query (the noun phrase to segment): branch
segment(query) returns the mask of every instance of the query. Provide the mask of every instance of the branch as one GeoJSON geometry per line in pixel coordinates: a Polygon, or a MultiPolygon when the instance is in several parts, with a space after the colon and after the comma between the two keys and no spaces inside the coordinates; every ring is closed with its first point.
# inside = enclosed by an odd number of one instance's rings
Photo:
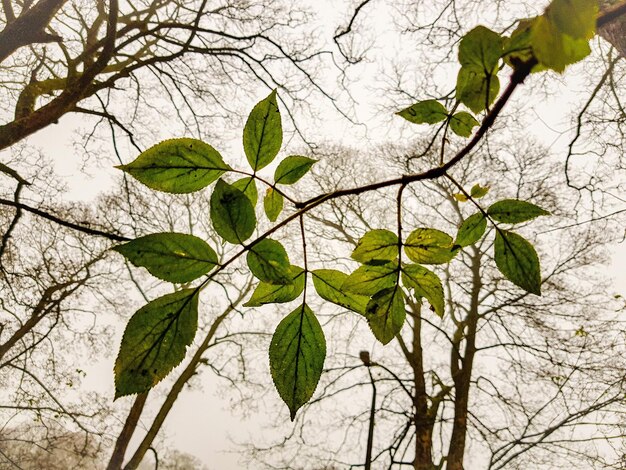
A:
{"type": "Polygon", "coordinates": [[[0,199],[0,204],[17,208],[34,214],[38,216],[51,221],[68,228],[91,235],[104,237],[114,241],[122,242],[125,241],[130,241],[131,239],[122,235],[106,232],[81,225],[62,219],[43,210],[29,206],[25,204],[18,202],[1,198],[0,199]]]}
{"type": "Polygon", "coordinates": [[[601,28],[618,19],[622,16],[626,14],[626,1],[624,1],[619,4],[617,4],[607,9],[601,13],[598,17],[596,24],[597,28],[601,28]]]}
{"type": "Polygon", "coordinates": [[[0,62],[4,61],[8,57],[21,47],[37,43],[61,42],[62,38],[56,35],[46,33],[45,29],[59,9],[60,9],[67,0],[41,0],[33,7],[28,9],[17,18],[15,18],[12,8],[6,8],[7,1],[3,0],[3,6],[5,6],[5,14],[7,18],[7,23],[4,29],[0,33],[0,62]]]}

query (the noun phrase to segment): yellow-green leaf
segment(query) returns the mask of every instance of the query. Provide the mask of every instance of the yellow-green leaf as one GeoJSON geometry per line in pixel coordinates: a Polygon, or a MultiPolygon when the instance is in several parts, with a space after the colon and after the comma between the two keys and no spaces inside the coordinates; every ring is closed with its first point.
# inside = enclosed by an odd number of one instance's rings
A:
{"type": "Polygon", "coordinates": [[[449,262],[458,252],[454,249],[452,237],[445,233],[436,229],[428,228],[418,228],[409,235],[404,245],[407,256],[413,261],[417,263],[428,264],[441,264],[449,262]]]}
{"type": "Polygon", "coordinates": [[[433,124],[445,120],[448,115],[446,108],[436,100],[425,100],[417,103],[396,113],[400,116],[412,123],[419,124],[433,124]]]}
{"type": "Polygon", "coordinates": [[[170,193],[188,193],[200,190],[215,181],[225,172],[231,169],[223,160],[218,151],[208,144],[196,139],[186,138],[165,140],[143,152],[132,162],[117,167],[129,174],[145,185],[153,189],[170,193]]]}

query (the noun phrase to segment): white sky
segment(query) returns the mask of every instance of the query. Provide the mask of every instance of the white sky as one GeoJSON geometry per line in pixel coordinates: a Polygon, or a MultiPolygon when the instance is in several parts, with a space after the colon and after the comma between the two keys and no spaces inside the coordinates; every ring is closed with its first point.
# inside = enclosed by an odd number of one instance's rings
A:
{"type": "MultiPolygon", "coordinates": [[[[228,435],[237,436],[241,441],[241,433],[257,433],[263,421],[263,417],[242,421],[228,409],[230,405],[216,394],[216,387],[222,387],[222,383],[213,381],[210,374],[204,373],[203,391],[184,391],[168,418],[164,431],[169,445],[200,457],[211,469],[236,470],[240,468],[237,455],[222,453],[231,448],[228,435]]],[[[323,135],[329,140],[355,145],[368,141],[372,144],[405,137],[411,126],[399,119],[389,121],[388,115],[381,115],[380,108],[385,99],[372,92],[372,81],[380,72],[381,62],[359,64],[358,73],[360,80],[354,86],[353,91],[358,103],[359,119],[367,124],[367,128],[351,126],[335,116],[317,124],[317,135],[323,135]]],[[[72,200],[90,200],[114,185],[120,174],[109,166],[94,164],[97,159],[91,159],[86,169],[87,173],[81,172],[82,159],[69,157],[67,153],[75,153],[74,149],[68,147],[68,140],[59,137],[60,129],[67,136],[82,125],[81,117],[69,116],[63,118],[58,125],[53,125],[35,135],[30,141],[45,150],[45,154],[54,160],[56,173],[68,184],[67,199],[72,200]]],[[[567,81],[554,98],[536,103],[536,114],[542,118],[537,119],[530,130],[557,155],[563,154],[568,134],[560,134],[570,126],[563,118],[573,106],[578,107],[583,98],[567,91],[567,81]]],[[[399,38],[385,32],[392,29],[388,17],[381,7],[382,2],[374,2],[368,9],[367,15],[377,19],[368,21],[368,34],[373,31],[378,40],[372,54],[381,58],[382,53],[402,46],[399,38]]],[[[115,353],[90,368],[84,386],[105,393],[113,393],[112,363],[115,353]]],[[[332,35],[343,14],[337,3],[329,0],[311,2],[320,12],[320,25],[330,25],[324,28],[320,26],[320,34],[332,35]]],[[[615,289],[626,297],[626,242],[615,247],[611,272],[615,277],[615,289]]],[[[114,344],[119,344],[123,328],[120,324],[114,344]]]]}

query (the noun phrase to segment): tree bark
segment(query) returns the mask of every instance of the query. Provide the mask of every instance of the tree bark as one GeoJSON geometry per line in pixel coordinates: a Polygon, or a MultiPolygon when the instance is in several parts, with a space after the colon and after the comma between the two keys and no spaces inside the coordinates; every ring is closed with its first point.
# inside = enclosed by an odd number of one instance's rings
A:
{"type": "Polygon", "coordinates": [[[455,386],[453,427],[447,457],[447,470],[463,470],[464,455],[467,432],[467,421],[470,387],[474,357],[476,352],[476,335],[478,320],[479,293],[482,287],[480,268],[481,254],[477,248],[473,246],[472,263],[472,286],[469,310],[464,326],[465,330],[464,334],[458,336],[459,340],[455,349],[459,347],[461,339],[465,340],[464,356],[460,357],[460,350],[453,354],[453,359],[458,366],[459,362],[461,367],[456,370],[453,363],[453,379],[455,386]]]}

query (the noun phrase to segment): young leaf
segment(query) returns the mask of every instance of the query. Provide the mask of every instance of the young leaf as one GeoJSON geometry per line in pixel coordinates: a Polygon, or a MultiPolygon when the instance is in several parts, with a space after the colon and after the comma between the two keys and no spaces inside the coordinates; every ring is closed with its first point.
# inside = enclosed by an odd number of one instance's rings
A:
{"type": "Polygon", "coordinates": [[[144,236],[113,248],[125,257],[135,266],[144,267],[153,275],[162,280],[175,283],[184,283],[189,282],[209,272],[218,262],[216,253],[208,244],[199,238],[192,235],[177,233],[158,233],[144,236]]]}
{"type": "Polygon", "coordinates": [[[471,189],[470,193],[471,197],[475,199],[479,199],[483,197],[488,193],[490,188],[488,186],[484,187],[480,186],[480,184],[475,184],[471,189]]]}
{"type": "Polygon", "coordinates": [[[494,247],[496,264],[501,273],[510,281],[526,291],[537,295],[541,295],[541,281],[539,260],[536,252],[532,244],[519,235],[512,232],[497,230],[494,247]]]}
{"type": "Polygon", "coordinates": [[[369,231],[361,238],[352,254],[352,258],[364,264],[384,264],[397,258],[398,256],[398,238],[396,234],[387,230],[378,229],[369,231]]]}
{"type": "Polygon", "coordinates": [[[250,299],[243,305],[246,307],[255,307],[271,303],[284,303],[292,301],[300,296],[304,288],[305,277],[303,269],[297,266],[292,265],[289,270],[290,276],[290,284],[279,285],[260,282],[253,293],[250,299]]]}
{"type": "Polygon", "coordinates": [[[479,123],[474,116],[467,112],[463,111],[455,114],[451,117],[450,122],[450,127],[453,132],[458,135],[462,137],[469,137],[472,133],[473,128],[479,125],[479,123]]]}
{"type": "Polygon", "coordinates": [[[416,297],[418,300],[422,297],[426,298],[437,315],[442,318],[444,314],[444,294],[442,284],[437,275],[422,266],[415,264],[411,264],[402,266],[402,277],[404,286],[413,289],[416,297]]]}
{"type": "Polygon", "coordinates": [[[459,71],[457,79],[456,92],[456,98],[476,114],[486,109],[487,106],[494,102],[499,93],[500,85],[498,77],[494,74],[485,74],[484,71],[469,67],[462,67],[459,71]]]}
{"type": "Polygon", "coordinates": [[[314,392],[322,372],[326,351],[326,345],[323,331],[316,317],[307,305],[303,304],[282,320],[277,327],[272,338],[269,351],[270,369],[274,383],[279,394],[290,410],[290,417],[293,422],[297,410],[309,400],[314,392]]]}
{"type": "Polygon", "coordinates": [[[505,41],[503,55],[505,62],[510,66],[515,67],[515,63],[526,62],[533,58],[531,43],[531,31],[534,23],[538,17],[526,19],[520,20],[518,26],[509,39],[505,41]]]}
{"type": "Polygon", "coordinates": [[[467,202],[468,200],[467,196],[466,196],[462,193],[454,193],[453,195],[454,199],[460,202],[467,202]]]}
{"type": "Polygon", "coordinates": [[[398,262],[391,262],[384,265],[364,265],[360,267],[348,276],[345,280],[342,286],[342,290],[352,293],[363,295],[370,296],[384,289],[392,287],[397,283],[398,275],[398,262]]]}
{"type": "Polygon", "coordinates": [[[123,336],[119,353],[115,365],[115,398],[147,391],[161,380],[184,359],[187,347],[192,343],[197,329],[198,297],[195,289],[186,289],[155,299],[140,309],[129,320],[123,336]]]}
{"type": "Polygon", "coordinates": [[[143,152],[131,163],[117,167],[132,176],[145,185],[153,189],[170,193],[188,193],[200,190],[215,181],[225,172],[231,169],[223,160],[219,152],[209,145],[199,140],[188,138],[165,140],[143,152]]]}
{"type": "Polygon", "coordinates": [[[313,164],[317,162],[317,160],[302,156],[289,156],[280,162],[275,171],[274,179],[276,184],[283,184],[287,185],[296,183],[300,179],[309,171],[313,164]]]}
{"type": "Polygon", "coordinates": [[[280,242],[270,239],[264,239],[252,247],[247,255],[247,262],[252,274],[262,281],[272,284],[278,284],[282,285],[290,283],[292,278],[290,271],[291,266],[286,251],[280,242]]]}
{"type": "Polygon", "coordinates": [[[279,193],[273,188],[268,188],[264,200],[264,208],[266,215],[271,222],[276,221],[281,212],[283,208],[284,200],[283,196],[279,193]]]}
{"type": "Polygon", "coordinates": [[[560,31],[555,24],[544,15],[537,18],[533,23],[530,35],[530,40],[534,54],[541,65],[560,73],[562,73],[567,65],[580,61],[591,53],[591,50],[587,39],[578,38],[574,38],[560,31]]]}
{"type": "Polygon", "coordinates": [[[256,184],[254,178],[250,177],[245,177],[238,180],[233,183],[231,186],[241,191],[249,198],[251,202],[253,207],[256,206],[258,199],[258,193],[256,184]]]}
{"type": "Polygon", "coordinates": [[[472,68],[490,75],[495,73],[503,50],[504,39],[497,33],[483,26],[477,26],[466,34],[462,39],[459,45],[459,52],[458,56],[461,66],[472,68]]]}
{"type": "Polygon", "coordinates": [[[471,216],[464,220],[459,228],[454,244],[464,248],[477,242],[484,234],[487,226],[487,221],[483,214],[479,212],[471,216]]]}
{"type": "Polygon", "coordinates": [[[425,100],[417,103],[396,113],[398,115],[412,123],[419,124],[427,123],[428,124],[432,124],[443,121],[447,118],[448,114],[447,110],[441,103],[436,100],[425,100]]]}
{"type": "Polygon", "coordinates": [[[218,180],[210,200],[210,215],[215,231],[225,240],[234,244],[241,244],[253,234],[256,224],[256,218],[254,209],[250,200],[243,192],[226,183],[222,180],[218,180]]]}
{"type": "Polygon", "coordinates": [[[595,0],[553,0],[546,10],[545,15],[559,30],[575,39],[591,39],[595,33],[596,20],[598,13],[598,2],[595,0]]]}
{"type": "Polygon", "coordinates": [[[524,201],[513,199],[505,199],[492,204],[487,211],[488,215],[498,222],[507,223],[519,223],[534,219],[539,216],[550,215],[550,213],[531,203],[524,201]]]}
{"type": "Polygon", "coordinates": [[[447,234],[436,229],[426,228],[418,228],[409,235],[405,243],[405,252],[410,259],[416,263],[431,264],[441,264],[449,262],[456,255],[457,251],[453,249],[452,238],[447,234]]]}
{"type": "Polygon", "coordinates": [[[249,116],[245,125],[243,135],[243,144],[245,153],[249,163],[254,171],[260,170],[271,162],[276,156],[282,144],[282,127],[281,118],[277,102],[276,90],[273,90],[268,97],[261,101],[254,107],[249,116]]]}
{"type": "Polygon", "coordinates": [[[402,289],[397,285],[383,290],[375,294],[368,303],[366,310],[366,315],[370,327],[375,336],[383,345],[389,343],[400,331],[406,318],[406,314],[402,289]]]}
{"type": "Polygon", "coordinates": [[[320,269],[312,272],[312,277],[314,286],[319,296],[328,301],[353,311],[360,314],[364,314],[367,304],[369,301],[369,296],[356,294],[345,291],[342,287],[348,275],[339,271],[327,269],[320,269]]]}

